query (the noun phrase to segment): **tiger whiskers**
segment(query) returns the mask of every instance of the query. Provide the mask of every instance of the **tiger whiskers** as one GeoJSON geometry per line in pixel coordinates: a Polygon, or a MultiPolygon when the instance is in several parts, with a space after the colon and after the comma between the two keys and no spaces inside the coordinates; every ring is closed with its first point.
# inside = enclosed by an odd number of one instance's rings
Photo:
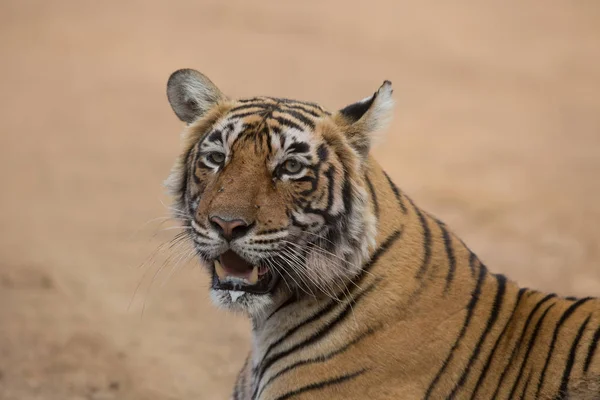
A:
{"type": "Polygon", "coordinates": [[[186,253],[182,253],[174,264],[170,271],[165,280],[161,285],[161,287],[164,287],[177,270],[183,268],[183,266],[187,264],[190,260],[192,260],[197,251],[193,247],[186,253]]]}
{"type": "Polygon", "coordinates": [[[283,270],[287,272],[289,276],[293,279],[299,289],[301,290],[309,296],[316,299],[316,294],[311,290],[311,285],[306,282],[304,274],[298,268],[285,254],[281,253],[279,255],[281,260],[295,272],[295,274],[300,280],[303,284],[299,284],[290,272],[283,268],[283,270]]]}
{"type": "Polygon", "coordinates": [[[271,268],[276,271],[287,287],[289,292],[292,292],[292,290],[290,286],[285,278],[279,270],[275,263],[269,259],[265,259],[264,261],[266,262],[269,268],[271,268]]]}
{"type": "MultiPolygon", "coordinates": [[[[363,267],[353,263],[341,257],[340,256],[325,249],[321,246],[314,242],[306,242],[306,246],[312,246],[314,250],[319,251],[324,254],[326,254],[337,259],[356,270],[360,272],[368,274],[374,277],[376,276],[370,272],[364,269],[363,267]]],[[[317,237],[317,240],[324,240],[332,244],[334,243],[322,236],[308,231],[301,231],[301,232],[313,235],[317,237]]]]}
{"type": "MultiPolygon", "coordinates": [[[[344,297],[351,309],[351,313],[354,319],[356,327],[358,328],[358,324],[352,303],[351,294],[348,283],[350,283],[360,290],[364,290],[353,280],[347,280],[343,279],[343,274],[335,273],[332,277],[332,283],[326,282],[334,293],[333,283],[337,286],[338,294],[341,293],[344,297]]],[[[315,250],[325,256],[335,256],[338,260],[343,261],[348,264],[353,265],[349,262],[319,247],[315,244],[311,250],[315,250]]],[[[338,295],[329,293],[325,290],[323,290],[324,294],[331,299],[341,304],[343,301],[339,299],[338,295]]],[[[304,250],[304,248],[296,243],[285,241],[290,245],[294,246],[299,249],[298,251],[304,250]]],[[[340,264],[335,262],[331,262],[326,265],[333,268],[340,268],[340,264]]],[[[306,264],[306,258],[304,255],[300,255],[304,260],[306,264]]]]}
{"type": "MultiPolygon", "coordinates": [[[[311,249],[312,250],[319,252],[323,255],[333,257],[356,270],[360,273],[364,273],[373,277],[377,277],[374,274],[357,265],[346,260],[332,253],[313,243],[307,243],[308,246],[312,246],[311,249]]],[[[349,279],[348,282],[357,288],[357,289],[362,290],[362,289],[353,279],[349,279]]],[[[331,266],[338,268],[341,266],[336,263],[332,263],[331,266]]]]}
{"type": "Polygon", "coordinates": [[[162,200],[159,199],[160,204],[168,211],[174,216],[182,217],[185,218],[189,218],[189,216],[182,210],[176,206],[174,205],[169,205],[165,204],[162,200]]]}
{"type": "MultiPolygon", "coordinates": [[[[302,250],[302,247],[289,241],[288,244],[299,248],[299,250],[287,247],[289,251],[293,251],[299,259],[299,267],[303,272],[304,275],[324,294],[329,298],[340,303],[344,301],[337,296],[341,292],[347,300],[349,292],[344,282],[340,282],[336,279],[338,274],[335,275],[333,280],[321,280],[315,281],[318,277],[313,277],[305,271],[308,260],[304,255],[297,251],[302,250]]],[[[329,265],[333,266],[334,264],[329,265]]]]}
{"type": "MultiPolygon", "coordinates": [[[[316,298],[315,294],[310,290],[310,286],[306,288],[310,291],[310,293],[295,279],[291,273],[284,268],[279,269],[275,260],[271,260],[269,263],[269,259],[263,259],[268,262],[270,266],[272,266],[275,271],[284,279],[283,273],[286,273],[295,283],[297,288],[301,290],[309,296],[316,298]]],[[[297,277],[302,280],[303,283],[306,283],[301,279],[301,275],[297,277]]],[[[286,281],[286,285],[291,289],[288,283],[286,281]]],[[[281,259],[281,254],[279,254],[279,255],[281,259]]],[[[252,252],[254,251],[249,251],[252,252]]],[[[287,265],[287,260],[286,263],[287,265]]]]}
{"type": "MultiPolygon", "coordinates": [[[[189,233],[187,230],[183,230],[168,241],[161,244],[138,266],[138,269],[145,268],[156,263],[158,257],[166,252],[170,253],[156,270],[151,281],[144,297],[143,303],[142,314],[145,307],[146,299],[152,285],[156,278],[168,263],[172,262],[173,258],[182,255],[178,252],[181,251],[185,245],[191,243],[185,239],[189,239],[189,233]]],[[[146,279],[152,268],[147,268],[138,282],[130,299],[127,309],[129,311],[143,283],[146,279]]]]}
{"type": "MultiPolygon", "coordinates": [[[[319,289],[328,297],[338,302],[342,302],[335,293],[332,287],[327,287],[329,286],[327,281],[319,281],[317,277],[313,277],[309,274],[305,273],[306,277],[319,289]]],[[[290,256],[294,256],[296,258],[299,269],[306,270],[306,265],[307,261],[306,257],[297,250],[289,247],[286,249],[290,252],[290,256]]],[[[335,282],[338,287],[338,289],[343,290],[339,285],[335,282]]],[[[287,243],[291,245],[298,246],[291,242],[287,243]]]]}
{"type": "MultiPolygon", "coordinates": [[[[310,250],[313,250],[325,256],[329,256],[333,257],[342,262],[352,267],[357,267],[356,265],[334,254],[311,242],[307,242],[306,245],[311,246],[310,250]]],[[[285,242],[301,250],[305,250],[302,246],[292,242],[286,241],[285,242]]],[[[327,266],[337,268],[341,267],[336,263],[332,263],[327,266]]],[[[307,257],[303,256],[305,260],[305,262],[307,257]]],[[[353,281],[352,283],[356,285],[353,281]]],[[[356,286],[360,289],[362,288],[356,286]]],[[[336,276],[338,275],[340,274],[336,274],[336,276]]]]}
{"type": "MultiPolygon", "coordinates": [[[[158,277],[167,265],[169,265],[173,258],[179,255],[174,252],[179,251],[187,242],[180,240],[175,244],[169,247],[174,251],[162,262],[159,268],[155,271],[149,284],[145,292],[141,312],[141,316],[142,318],[145,311],[146,305],[147,300],[154,283],[158,277]]],[[[145,278],[146,274],[145,272],[138,285],[138,289],[145,278]]]]}
{"type": "Polygon", "coordinates": [[[305,267],[306,263],[306,259],[302,255],[298,254],[294,254],[292,249],[288,247],[282,250],[282,254],[290,263],[290,265],[295,271],[298,275],[304,277],[318,289],[329,297],[330,295],[329,291],[314,277],[307,273],[305,267]]]}
{"type": "Polygon", "coordinates": [[[299,232],[315,236],[318,240],[323,240],[329,243],[334,246],[337,244],[326,238],[321,234],[319,234],[305,230],[302,230],[299,232]]]}
{"type": "MultiPolygon", "coordinates": [[[[132,239],[137,238],[140,233],[149,225],[155,222],[159,221],[158,225],[156,226],[156,230],[147,238],[147,242],[153,239],[161,232],[165,230],[162,226],[168,222],[177,222],[173,218],[173,216],[163,216],[159,217],[155,217],[145,222],[132,232],[128,240],[134,240],[132,239]]],[[[186,225],[178,225],[174,227],[168,227],[171,229],[182,228],[186,225]]],[[[185,220],[185,215],[180,215],[182,216],[178,216],[181,220],[185,220]]]]}

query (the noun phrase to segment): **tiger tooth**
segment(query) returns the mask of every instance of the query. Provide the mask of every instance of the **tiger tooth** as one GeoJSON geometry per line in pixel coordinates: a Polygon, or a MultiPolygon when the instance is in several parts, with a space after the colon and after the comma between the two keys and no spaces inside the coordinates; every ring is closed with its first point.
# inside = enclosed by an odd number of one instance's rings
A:
{"type": "Polygon", "coordinates": [[[258,267],[256,266],[254,266],[249,278],[248,277],[248,281],[251,283],[249,284],[256,284],[258,281],[258,267]]]}
{"type": "Polygon", "coordinates": [[[223,279],[227,277],[227,274],[223,268],[220,262],[221,261],[216,260],[214,261],[215,271],[216,273],[219,278],[219,279],[223,279]]]}

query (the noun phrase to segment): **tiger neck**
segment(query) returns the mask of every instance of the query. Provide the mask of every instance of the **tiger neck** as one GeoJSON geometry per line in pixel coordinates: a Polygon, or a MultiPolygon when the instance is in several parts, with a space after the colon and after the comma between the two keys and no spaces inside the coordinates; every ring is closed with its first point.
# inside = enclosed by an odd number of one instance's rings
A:
{"type": "Polygon", "coordinates": [[[376,161],[371,157],[365,175],[366,184],[374,189],[370,191],[370,201],[377,220],[376,246],[371,252],[371,261],[366,263],[364,267],[373,280],[381,280],[377,290],[380,298],[393,299],[396,319],[409,318],[426,318],[434,321],[430,311],[441,309],[447,314],[462,311],[470,299],[477,282],[489,274],[486,268],[472,251],[444,223],[420,208],[401,190],[395,184],[376,161]]]}
{"type": "MultiPolygon", "coordinates": [[[[248,365],[244,372],[250,392],[259,394],[266,390],[276,390],[275,386],[297,381],[302,372],[291,367],[279,368],[285,360],[292,365],[312,364],[311,374],[327,374],[342,354],[346,354],[346,363],[352,362],[354,369],[382,367],[372,360],[392,358],[396,363],[390,372],[395,378],[400,371],[422,374],[430,373],[431,361],[438,358],[447,333],[464,324],[465,314],[471,318],[474,298],[481,297],[480,301],[495,309],[499,293],[514,297],[519,289],[499,275],[490,274],[473,253],[442,223],[414,205],[411,199],[399,190],[374,160],[370,160],[364,178],[372,213],[376,218],[376,240],[359,272],[337,299],[307,296],[299,298],[282,299],[275,308],[260,320],[253,320],[253,343],[248,365]],[[383,349],[375,344],[383,336],[394,344],[383,349]]],[[[472,314],[473,321],[483,318],[480,314],[472,314]]]]}

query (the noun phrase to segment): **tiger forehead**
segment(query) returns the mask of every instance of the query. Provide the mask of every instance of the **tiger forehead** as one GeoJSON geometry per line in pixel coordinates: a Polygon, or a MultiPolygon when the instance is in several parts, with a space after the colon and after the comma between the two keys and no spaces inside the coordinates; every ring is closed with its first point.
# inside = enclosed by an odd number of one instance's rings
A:
{"type": "Polygon", "coordinates": [[[237,100],[238,105],[234,107],[231,111],[254,108],[266,110],[276,110],[280,111],[299,110],[299,111],[317,118],[332,114],[316,103],[290,99],[270,97],[263,96],[237,100]]]}
{"type": "Polygon", "coordinates": [[[269,97],[254,97],[256,98],[238,100],[234,102],[220,121],[216,123],[206,136],[201,146],[206,152],[216,146],[230,148],[236,143],[252,142],[256,147],[261,149],[266,146],[269,152],[279,149],[291,150],[295,152],[309,152],[309,143],[313,143],[313,137],[318,121],[331,114],[315,103],[269,97]],[[273,138],[277,140],[278,144],[272,143],[273,138]]]}
{"type": "Polygon", "coordinates": [[[300,131],[306,128],[314,129],[318,120],[331,114],[315,103],[269,97],[254,97],[256,98],[238,100],[236,104],[230,109],[227,117],[228,120],[243,119],[250,121],[262,122],[268,124],[270,128],[286,127],[293,128],[300,131]]]}

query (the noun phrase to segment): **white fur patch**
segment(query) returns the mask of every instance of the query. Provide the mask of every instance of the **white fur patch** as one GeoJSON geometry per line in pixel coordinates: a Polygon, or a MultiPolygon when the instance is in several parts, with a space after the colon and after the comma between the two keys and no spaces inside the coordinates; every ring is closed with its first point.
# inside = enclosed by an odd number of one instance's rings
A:
{"type": "Polygon", "coordinates": [[[230,296],[232,301],[235,302],[236,302],[238,298],[239,298],[245,294],[245,292],[239,291],[229,291],[230,296]]]}
{"type": "MultiPolygon", "coordinates": [[[[308,130],[303,131],[293,128],[286,128],[284,132],[280,134],[271,134],[271,146],[275,153],[274,157],[270,160],[269,165],[270,169],[275,170],[276,166],[284,162],[288,158],[291,145],[298,142],[303,142],[309,144],[310,148],[314,149],[317,145],[312,132],[308,130]],[[282,147],[280,139],[283,135],[284,142],[282,147]]],[[[310,164],[308,157],[311,154],[295,154],[293,158],[304,164],[310,164]]],[[[305,172],[296,176],[294,177],[297,178],[304,175],[305,172]]]]}
{"type": "Polygon", "coordinates": [[[394,100],[392,96],[393,91],[391,82],[385,81],[382,86],[378,89],[376,97],[373,104],[368,112],[369,113],[366,127],[371,135],[371,145],[377,144],[383,135],[372,135],[375,133],[380,133],[386,130],[390,124],[393,116],[394,100]]]}

